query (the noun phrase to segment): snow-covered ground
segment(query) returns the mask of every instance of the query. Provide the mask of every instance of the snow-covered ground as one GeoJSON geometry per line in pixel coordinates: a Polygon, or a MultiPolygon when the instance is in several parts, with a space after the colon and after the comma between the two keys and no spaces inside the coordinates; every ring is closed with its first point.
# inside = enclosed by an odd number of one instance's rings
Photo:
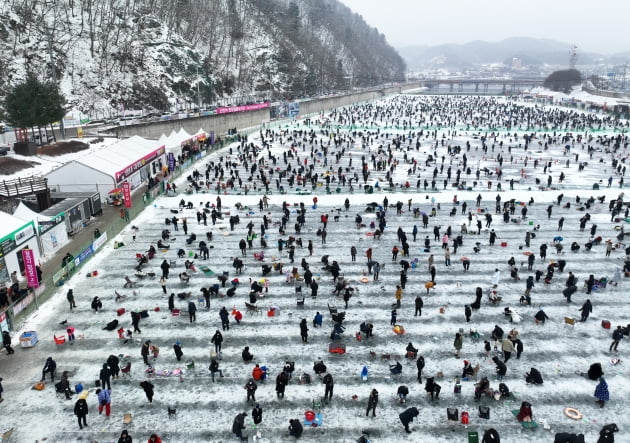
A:
{"type": "MultiPolygon", "coordinates": [[[[607,189],[611,158],[626,158],[624,143],[613,155],[596,138],[585,144],[561,141],[561,132],[545,151],[536,139],[527,152],[505,130],[498,133],[493,152],[483,153],[477,131],[458,129],[456,137],[447,129],[438,131],[437,167],[444,154],[446,168],[436,177],[439,192],[426,193],[416,187],[417,176],[430,180],[434,165],[424,166],[435,140],[423,138],[419,149],[405,143],[391,154],[399,163],[392,175],[394,183],[410,182],[410,192],[377,190],[365,195],[360,185],[354,191],[326,194],[323,185],[309,195],[297,195],[294,188],[281,196],[272,184],[269,209],[258,210],[259,195],[221,194],[223,218],[214,226],[197,224],[196,213],[204,203],[215,204],[216,192],[160,198],[131,223],[139,228],[135,243],[130,228],[111,241],[48,303],[28,319],[21,331],[36,330],[42,342],[32,349],[19,349],[9,358],[16,373],[1,372],[5,391],[1,427],[15,427],[15,441],[115,441],[125,427],[136,441],[144,441],[155,431],[166,442],[237,441],[230,429],[236,413],[248,411],[246,435],[263,442],[290,441],[286,429],[290,418],[301,418],[325,389],[311,367],[321,357],[336,381],[333,401],[321,407],[323,427],[306,428],[302,439],[309,441],[352,442],[368,429],[373,442],[464,442],[468,431],[498,430],[504,443],[553,441],[553,432],[584,432],[587,442],[595,441],[603,424],[618,423],[617,441],[630,441],[625,399],[630,393],[625,357],[628,341],[624,339],[617,354],[608,353],[611,331],[601,328],[601,320],[608,319],[614,327],[629,323],[624,291],[628,282],[586,295],[581,283],[590,275],[609,278],[625,259],[624,247],[617,247],[608,258],[603,244],[584,251],[594,223],[599,236],[615,241],[622,222],[611,221],[607,202],[619,195],[618,175],[607,189]],[[480,366],[480,376],[488,376],[495,390],[494,366],[482,349],[496,323],[507,332],[516,326],[525,347],[522,357],[509,360],[505,381],[516,397],[508,400],[473,399],[474,381],[462,381],[462,394],[452,393],[465,359],[480,366]],[[218,274],[225,271],[241,280],[234,297],[213,298],[208,312],[200,301],[196,324],[170,314],[158,280],[163,259],[176,261],[167,284],[168,293],[192,292],[191,300],[202,299],[199,289],[219,282],[198,269],[204,264],[218,274]],[[471,187],[477,166],[496,172],[498,153],[504,157],[501,201],[516,201],[515,221],[505,223],[495,211],[496,178],[488,191],[486,176],[470,191],[441,186],[452,157],[454,175],[462,155],[447,156],[447,145],[461,145],[473,172],[462,176],[471,187]],[[53,385],[40,392],[29,388],[38,380],[47,355],[58,361],[57,374],[69,369],[73,386],[80,382],[90,390],[88,428],[80,432],[73,414],[74,401],[56,398],[53,385]],[[109,354],[129,356],[132,377],[113,381],[112,417],[98,416],[94,381],[109,354]],[[390,256],[399,226],[408,236],[410,248],[408,279],[397,321],[407,332],[400,337],[391,330],[390,314],[401,267],[390,256]],[[254,366],[241,361],[242,347],[249,346],[257,362],[270,368],[270,379],[259,386],[256,397],[264,411],[262,424],[254,430],[244,388],[254,366]],[[225,376],[212,383],[208,370],[212,335],[220,326],[220,307],[240,309],[245,319],[225,332],[220,364],[225,376]],[[468,219],[457,204],[455,215],[449,216],[454,195],[474,213],[472,223],[449,267],[445,266],[440,241],[434,241],[433,226],[441,226],[440,238],[449,225],[456,236],[468,219]],[[159,370],[182,369],[183,376],[152,377],[156,392],[153,404],[148,405],[139,383],[146,378],[140,352],[142,341],[150,340],[162,350],[153,365],[159,370]],[[565,272],[556,272],[550,284],[538,282],[532,292],[533,306],[518,306],[528,273],[525,252],[538,256],[534,268],[545,271],[550,261],[566,260],[565,272]],[[252,254],[265,252],[265,263],[284,262],[285,273],[269,273],[269,292],[257,303],[263,315],[247,314],[248,281],[262,279],[261,265],[252,254]],[[320,284],[315,300],[304,287],[305,306],[297,306],[295,284],[286,282],[286,272],[305,258],[320,284]],[[440,400],[431,401],[417,380],[415,362],[404,359],[405,347],[411,341],[427,361],[423,378],[442,372],[440,400]],[[178,247],[192,252],[208,231],[214,232],[209,260],[195,259],[196,270],[187,286],[179,281],[184,260],[176,257],[178,247]],[[271,218],[264,250],[258,237],[244,259],[243,274],[236,276],[232,263],[250,220],[257,234],[264,214],[271,218]],[[332,294],[333,282],[319,260],[324,254],[337,261],[346,280],[357,290],[345,310],[343,301],[332,294]],[[138,280],[134,275],[136,257],[159,239],[164,228],[175,237],[168,252],[160,251],[145,269],[158,275],[138,280]],[[466,324],[463,306],[474,301],[475,287],[489,288],[494,269],[502,271],[497,293],[504,298],[497,307],[485,299],[466,324]],[[593,397],[595,383],[574,372],[586,371],[593,362],[602,362],[612,400],[601,410],[593,397]],[[332,323],[327,304],[346,311],[344,342],[348,353],[341,356],[328,353],[332,323]],[[400,200],[405,205],[400,216],[392,206],[387,211],[387,227],[380,241],[368,235],[375,214],[365,210],[370,202],[381,204],[387,195],[391,206],[400,200]],[[102,330],[113,318],[130,329],[130,310],[149,310],[132,342],[124,345],[115,331],[102,330]],[[178,232],[163,223],[182,197],[195,209],[183,209],[176,217],[185,218],[198,239],[187,247],[181,225],[178,232]],[[510,413],[528,400],[541,427],[534,431],[523,430],[510,413]],[[295,371],[282,400],[276,398],[273,382],[287,360],[295,362],[295,371]],[[365,250],[372,247],[375,259],[384,265],[379,282],[361,281],[367,272],[365,250]],[[286,247],[279,253],[276,240],[301,237],[305,248],[296,248],[295,263],[290,265],[286,247]],[[404,432],[397,415],[411,405],[421,410],[409,435],[404,432]],[[80,338],[73,344],[54,345],[53,336],[65,334],[60,322],[67,319],[80,338]],[[589,296],[594,310],[587,323],[565,324],[564,316],[579,317],[578,309],[589,296]],[[373,387],[381,393],[376,418],[365,417],[366,398],[373,387]],[[569,270],[581,281],[570,305],[562,294],[569,270]],[[470,412],[471,424],[447,423],[447,406],[470,412]],[[374,323],[375,338],[358,342],[353,335],[364,320],[374,323]],[[426,296],[428,255],[435,255],[437,286],[426,296]],[[541,371],[545,383],[541,386],[526,385],[523,374],[533,366],[541,371]],[[306,223],[300,235],[294,232],[297,205],[302,201],[307,208],[306,223]],[[440,205],[426,230],[407,206],[429,213],[440,205]],[[475,236],[476,218],[488,212],[494,216],[492,226],[475,236]],[[284,236],[278,230],[283,200],[290,205],[291,216],[284,236]],[[403,383],[411,390],[405,407],[395,403],[396,388],[403,383]],[[465,336],[461,358],[454,357],[453,338],[461,327],[465,336]],[[325,246],[316,234],[324,213],[330,214],[325,246]],[[511,325],[502,310],[509,305],[524,317],[521,323],[511,325]],[[310,327],[308,344],[301,344],[299,319],[306,318],[310,327]],[[507,260],[514,256],[522,280],[511,280],[507,260]],[[425,300],[421,318],[414,317],[414,298],[419,292],[425,300]],[[70,313],[64,293],[73,287],[78,308],[70,313]],[[562,411],[575,406],[585,417],[579,421],[569,420],[562,411]],[[541,306],[551,319],[544,325],[534,323],[533,316],[541,306]],[[403,375],[391,376],[387,365],[397,359],[403,364],[403,375]],[[408,176],[404,153],[418,161],[417,172],[408,176]],[[552,163],[553,190],[546,187],[545,160],[552,163]],[[178,340],[182,343],[184,358],[177,363],[171,346],[178,340]],[[95,294],[103,300],[103,310],[95,314],[89,307],[95,294]],[[490,420],[478,419],[478,404],[490,406],[490,420]],[[565,252],[558,255],[550,244],[560,233],[565,252]],[[323,328],[312,328],[312,320],[317,310],[324,315],[323,328]],[[540,225],[529,249],[524,244],[525,233],[540,225]],[[137,289],[123,289],[124,275],[139,282],[137,289]],[[520,220],[521,203],[532,199],[526,220],[520,220]],[[578,220],[588,212],[592,216],[583,233],[579,229],[578,220]],[[297,381],[302,373],[310,373],[313,383],[304,386],[297,381]],[[588,197],[606,197],[586,210],[583,205],[588,197]],[[460,260],[463,255],[471,259],[470,271],[464,274],[460,260]],[[562,205],[554,205],[550,220],[545,210],[563,193],[562,205]],[[495,246],[487,245],[490,228],[499,234],[495,246]],[[546,261],[538,258],[540,244],[549,244],[546,261]],[[467,334],[472,329],[479,330],[481,341],[475,344],[467,334]],[[230,232],[229,217],[238,214],[241,222],[230,232]],[[168,419],[167,405],[177,406],[177,418],[168,419]],[[125,412],[133,413],[133,422],[123,427],[122,420],[125,412]],[[363,365],[369,366],[369,381],[359,379],[363,365]],[[265,315],[270,305],[280,308],[277,317],[265,315]],[[573,240],[583,246],[577,254],[568,249],[573,240]],[[358,248],[357,262],[350,261],[350,246],[358,248]],[[356,228],[355,215],[360,214],[366,227],[356,228]],[[585,150],[587,143],[597,149],[591,159],[585,150]],[[424,239],[428,234],[432,248],[424,253],[424,239]],[[128,297],[115,303],[114,290],[128,297]],[[415,224],[419,230],[415,243],[410,235],[415,224]],[[578,162],[589,162],[583,172],[577,172],[578,162]],[[306,248],[309,239],[314,243],[312,258],[306,248]],[[113,241],[124,241],[125,247],[113,249],[113,241]],[[570,156],[563,155],[566,143],[572,144],[570,156]],[[118,318],[115,311],[123,306],[128,312],[118,318]],[[559,217],[565,218],[563,231],[557,229],[559,217]],[[613,357],[621,357],[620,365],[609,364],[613,357]],[[350,211],[343,209],[344,199],[350,199],[350,211]],[[479,209],[474,202],[478,194],[483,195],[479,209]],[[519,179],[510,191],[508,178],[519,179]],[[318,208],[312,208],[312,197],[318,196],[318,208]],[[99,270],[96,277],[85,276],[91,270],[99,270]],[[561,171],[567,178],[558,185],[561,171]],[[380,358],[390,353],[390,362],[380,358]]],[[[333,141],[327,158],[314,156],[319,174],[330,167],[360,171],[360,158],[365,154],[371,174],[368,184],[386,183],[385,172],[372,171],[371,155],[385,158],[390,139],[372,134],[362,147],[359,134],[341,144],[346,150],[337,163],[333,141]]],[[[305,138],[287,133],[272,140],[270,154],[278,156],[278,167],[284,167],[282,153],[305,138]]],[[[306,149],[294,148],[301,161],[310,154],[310,142],[305,140],[306,149]]],[[[228,155],[228,148],[207,157],[206,163],[228,155]]],[[[176,307],[186,310],[188,304],[175,298],[176,307]]],[[[248,174],[241,164],[237,167],[244,181],[248,174]]],[[[315,127],[317,139],[330,140],[315,127]]],[[[381,129],[381,134],[405,131],[381,129]]],[[[186,187],[182,176],[178,189],[186,187]]]]}

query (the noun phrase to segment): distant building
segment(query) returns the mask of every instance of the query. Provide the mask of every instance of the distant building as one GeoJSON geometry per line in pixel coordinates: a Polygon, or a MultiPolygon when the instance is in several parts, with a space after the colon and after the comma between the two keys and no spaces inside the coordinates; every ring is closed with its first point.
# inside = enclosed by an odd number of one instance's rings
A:
{"type": "Polygon", "coordinates": [[[522,70],[523,66],[522,65],[522,61],[520,58],[516,57],[512,58],[512,64],[511,62],[512,68],[512,70],[522,70]]]}

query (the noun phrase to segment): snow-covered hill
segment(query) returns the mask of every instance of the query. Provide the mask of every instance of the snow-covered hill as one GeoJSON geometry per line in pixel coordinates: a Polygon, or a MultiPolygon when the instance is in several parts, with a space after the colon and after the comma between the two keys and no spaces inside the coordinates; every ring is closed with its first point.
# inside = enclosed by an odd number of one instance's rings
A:
{"type": "Polygon", "coordinates": [[[270,0],[162,1],[139,0],[85,1],[61,0],[27,2],[8,1],[0,3],[0,52],[6,63],[0,63],[0,92],[20,81],[27,72],[34,72],[42,80],[58,79],[71,107],[96,118],[131,109],[152,109],[164,111],[214,104],[220,97],[236,97],[240,100],[274,99],[306,96],[325,91],[403,80],[404,62],[376,29],[371,28],[357,15],[337,1],[301,2],[270,0]]]}

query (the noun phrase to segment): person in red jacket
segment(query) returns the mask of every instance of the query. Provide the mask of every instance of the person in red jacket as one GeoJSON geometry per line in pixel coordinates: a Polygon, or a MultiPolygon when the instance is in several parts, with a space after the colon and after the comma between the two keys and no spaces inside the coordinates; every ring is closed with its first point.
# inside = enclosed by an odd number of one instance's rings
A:
{"type": "Polygon", "coordinates": [[[260,368],[258,364],[257,364],[253,370],[252,373],[252,377],[253,377],[255,381],[259,381],[263,380],[264,376],[265,375],[263,370],[260,368]]]}
{"type": "Polygon", "coordinates": [[[156,434],[152,434],[149,438],[147,443],[162,443],[162,441],[160,437],[156,434]]]}

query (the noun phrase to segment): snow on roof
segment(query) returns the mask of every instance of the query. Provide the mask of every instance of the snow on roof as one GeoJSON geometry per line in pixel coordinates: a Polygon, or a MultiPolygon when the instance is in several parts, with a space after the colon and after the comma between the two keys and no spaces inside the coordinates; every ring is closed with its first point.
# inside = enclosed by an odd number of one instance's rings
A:
{"type": "Polygon", "coordinates": [[[108,146],[101,150],[97,151],[76,159],[77,162],[101,172],[113,176],[120,171],[147,155],[151,153],[163,145],[154,140],[148,140],[138,136],[133,136],[129,138],[122,140],[115,144],[108,146]]]}
{"type": "Polygon", "coordinates": [[[1,233],[0,237],[7,235],[23,227],[29,223],[21,218],[15,216],[2,211],[0,211],[0,219],[1,233]]]}
{"type": "Polygon", "coordinates": [[[194,137],[188,134],[182,127],[179,132],[172,131],[170,135],[166,139],[164,145],[167,151],[172,152],[177,149],[181,148],[182,144],[187,141],[192,139],[194,137]]]}
{"type": "Polygon", "coordinates": [[[32,210],[21,201],[18,206],[13,213],[13,216],[26,221],[33,221],[37,227],[40,221],[49,221],[51,218],[47,216],[44,216],[32,210]]]}

